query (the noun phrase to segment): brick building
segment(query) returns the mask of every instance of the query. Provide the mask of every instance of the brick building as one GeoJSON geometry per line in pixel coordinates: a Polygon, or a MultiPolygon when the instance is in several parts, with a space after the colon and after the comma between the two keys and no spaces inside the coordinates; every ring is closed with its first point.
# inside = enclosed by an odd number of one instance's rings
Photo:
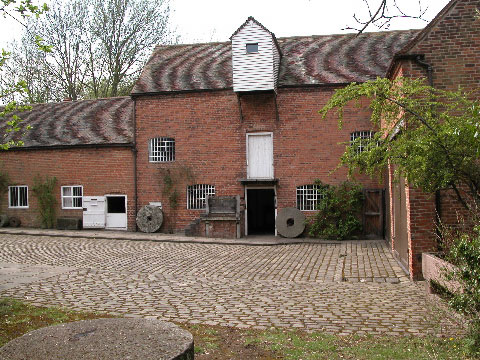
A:
{"type": "MultiPolygon", "coordinates": [[[[368,101],[345,109],[343,129],[339,129],[336,118],[332,116],[322,120],[318,112],[336,89],[352,82],[362,82],[384,76],[431,76],[435,86],[450,87],[463,84],[473,89],[478,86],[480,73],[476,65],[479,57],[478,21],[473,17],[480,1],[454,0],[423,30],[397,31],[375,33],[279,38],[251,17],[233,34],[230,42],[186,45],[157,46],[134,87],[130,98],[117,98],[38,105],[21,116],[34,127],[26,134],[24,147],[12,149],[2,154],[3,169],[9,174],[12,185],[1,204],[3,213],[18,216],[26,226],[38,225],[35,219],[36,202],[31,193],[34,174],[56,176],[58,180],[58,216],[82,216],[82,208],[105,197],[104,223],[97,226],[135,230],[135,215],[141,207],[152,202],[161,203],[166,218],[161,231],[207,230],[199,220],[205,211],[206,196],[230,196],[240,198],[240,219],[236,222],[218,222],[209,236],[230,236],[275,233],[275,215],[285,207],[296,207],[307,215],[312,214],[318,200],[314,185],[316,178],[333,185],[346,179],[346,169],[336,169],[340,157],[351,138],[371,136],[368,101]]],[[[414,279],[419,275],[419,254],[433,245],[435,199],[408,187],[396,186],[389,178],[384,185],[365,177],[360,180],[365,188],[386,191],[386,236],[392,239],[392,249],[414,279]]],[[[437,203],[450,202],[450,197],[444,196],[437,203]]],[[[383,235],[382,217],[377,235],[383,235]]]]}

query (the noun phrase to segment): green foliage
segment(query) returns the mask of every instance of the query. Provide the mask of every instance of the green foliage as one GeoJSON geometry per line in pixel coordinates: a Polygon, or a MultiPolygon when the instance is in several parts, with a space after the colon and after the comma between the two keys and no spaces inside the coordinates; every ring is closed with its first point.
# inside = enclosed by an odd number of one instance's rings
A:
{"type": "Polygon", "coordinates": [[[169,232],[174,232],[176,221],[176,213],[179,203],[180,191],[185,188],[185,185],[194,181],[194,175],[191,168],[186,166],[179,166],[171,169],[159,169],[161,181],[162,193],[168,200],[169,210],[169,232]]]}
{"type": "Polygon", "coordinates": [[[361,107],[361,99],[367,98],[371,101],[369,106],[372,111],[371,121],[377,132],[367,145],[365,151],[357,152],[355,146],[347,146],[346,151],[341,159],[341,164],[347,166],[352,177],[359,172],[375,177],[381,176],[387,164],[391,163],[396,165],[398,175],[403,174],[410,185],[431,193],[441,189],[453,189],[464,207],[470,210],[476,205],[480,205],[480,164],[478,160],[480,153],[480,103],[476,100],[470,100],[463,91],[444,91],[427,86],[424,81],[401,78],[394,80],[379,79],[361,84],[354,83],[336,92],[320,112],[324,117],[333,110],[338,117],[341,128],[344,107],[352,101],[361,107]],[[469,190],[468,196],[460,192],[461,187],[469,190]],[[473,199],[473,204],[469,203],[469,199],[473,199]]]}
{"type": "Polygon", "coordinates": [[[343,240],[352,238],[362,230],[362,224],[359,219],[363,203],[363,195],[362,188],[358,184],[348,181],[346,181],[337,186],[327,185],[318,180],[314,183],[319,187],[319,192],[322,198],[317,208],[318,212],[310,221],[310,235],[331,239],[343,240]]]}
{"type": "Polygon", "coordinates": [[[57,180],[54,176],[53,178],[47,176],[44,181],[40,175],[36,175],[34,179],[34,185],[32,189],[34,194],[38,201],[39,213],[39,217],[43,228],[53,228],[55,224],[55,213],[57,201],[54,193],[57,180]]]}
{"type": "Polygon", "coordinates": [[[10,179],[8,173],[2,170],[0,170],[0,195],[5,194],[3,193],[7,192],[10,181],[10,179]]]}
{"type": "Polygon", "coordinates": [[[461,235],[452,245],[447,256],[450,261],[456,265],[458,270],[451,273],[447,274],[447,278],[456,280],[460,283],[462,290],[455,291],[449,302],[454,309],[464,314],[470,319],[469,332],[469,345],[472,355],[480,356],[480,223],[474,228],[473,233],[461,235]]]}
{"type": "MultiPolygon", "coordinates": [[[[12,132],[17,132],[22,131],[20,124],[22,120],[16,113],[31,109],[31,107],[18,104],[12,97],[24,94],[28,92],[27,83],[23,80],[19,80],[3,83],[0,89],[0,103],[4,102],[7,98],[11,100],[5,103],[7,105],[0,109],[0,120],[8,118],[6,125],[6,135],[12,132]]],[[[43,13],[48,10],[48,6],[44,4],[40,6],[34,4],[33,0],[0,0],[0,13],[4,16],[12,11],[18,13],[24,18],[28,16],[33,15],[38,18],[43,13]]],[[[22,146],[24,142],[16,140],[8,140],[0,143],[0,149],[5,150],[13,146],[22,146]]],[[[8,60],[11,54],[2,48],[0,56],[0,72],[8,60]]],[[[37,36],[37,44],[41,50],[48,51],[49,47],[43,43],[41,38],[37,36]]],[[[29,130],[30,126],[26,126],[23,130],[29,130]]]]}

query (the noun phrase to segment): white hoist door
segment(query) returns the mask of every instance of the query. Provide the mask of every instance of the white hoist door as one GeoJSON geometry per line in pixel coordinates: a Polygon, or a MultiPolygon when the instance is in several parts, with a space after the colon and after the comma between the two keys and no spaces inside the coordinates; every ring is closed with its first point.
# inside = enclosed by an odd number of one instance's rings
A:
{"type": "Polygon", "coordinates": [[[83,196],[83,228],[105,228],[105,196],[83,196]]]}

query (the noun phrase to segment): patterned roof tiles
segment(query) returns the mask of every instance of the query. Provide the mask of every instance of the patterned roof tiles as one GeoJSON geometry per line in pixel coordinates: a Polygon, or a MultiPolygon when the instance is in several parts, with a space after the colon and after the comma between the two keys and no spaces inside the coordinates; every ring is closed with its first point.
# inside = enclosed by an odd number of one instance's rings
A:
{"type": "MultiPolygon", "coordinates": [[[[42,146],[87,145],[123,144],[133,143],[133,102],[130,97],[117,97],[113,98],[40,104],[32,105],[32,110],[16,113],[22,119],[21,126],[23,128],[29,125],[33,128],[27,131],[24,136],[20,137],[22,131],[8,134],[4,141],[15,140],[21,140],[25,142],[23,148],[42,146]]],[[[5,120],[0,123],[0,133],[5,133],[5,120]]]]}
{"type": "MultiPolygon", "coordinates": [[[[380,76],[384,76],[393,57],[398,51],[417,35],[418,30],[409,30],[405,31],[396,31],[356,34],[331,35],[300,37],[278,38],[278,42],[283,55],[280,68],[279,87],[321,84],[340,84],[352,82],[363,82],[380,76]]],[[[231,42],[220,43],[157,46],[142,72],[131,94],[197,90],[227,89],[232,88],[231,42]]]]}

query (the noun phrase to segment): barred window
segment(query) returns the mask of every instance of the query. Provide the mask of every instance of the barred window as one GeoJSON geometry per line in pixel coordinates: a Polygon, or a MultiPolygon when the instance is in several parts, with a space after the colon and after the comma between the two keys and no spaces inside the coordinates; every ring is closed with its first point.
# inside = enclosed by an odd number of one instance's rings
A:
{"type": "Polygon", "coordinates": [[[150,139],[149,144],[149,162],[169,162],[175,160],[175,138],[160,137],[158,138],[154,138],[150,139]]]}
{"type": "Polygon", "coordinates": [[[316,210],[323,196],[319,191],[320,187],[318,185],[310,184],[309,185],[305,185],[297,187],[297,208],[300,210],[309,211],[316,210]]]}
{"type": "Polygon", "coordinates": [[[206,196],[215,196],[215,187],[211,185],[201,184],[197,184],[195,185],[187,186],[187,209],[204,209],[206,206],[206,196]]]}
{"type": "Polygon", "coordinates": [[[77,185],[73,186],[62,186],[61,189],[62,209],[77,209],[82,208],[83,186],[77,185]]]}
{"type": "Polygon", "coordinates": [[[369,139],[373,138],[374,133],[372,132],[374,131],[358,131],[351,133],[351,144],[356,143],[357,147],[356,151],[359,153],[363,152],[366,148],[369,139]],[[356,140],[359,139],[358,141],[356,140]],[[365,140],[367,141],[362,141],[365,140]]]}
{"type": "Polygon", "coordinates": [[[29,207],[28,202],[28,186],[24,185],[20,185],[22,186],[10,186],[8,187],[9,191],[9,208],[27,208],[29,207]]]}

